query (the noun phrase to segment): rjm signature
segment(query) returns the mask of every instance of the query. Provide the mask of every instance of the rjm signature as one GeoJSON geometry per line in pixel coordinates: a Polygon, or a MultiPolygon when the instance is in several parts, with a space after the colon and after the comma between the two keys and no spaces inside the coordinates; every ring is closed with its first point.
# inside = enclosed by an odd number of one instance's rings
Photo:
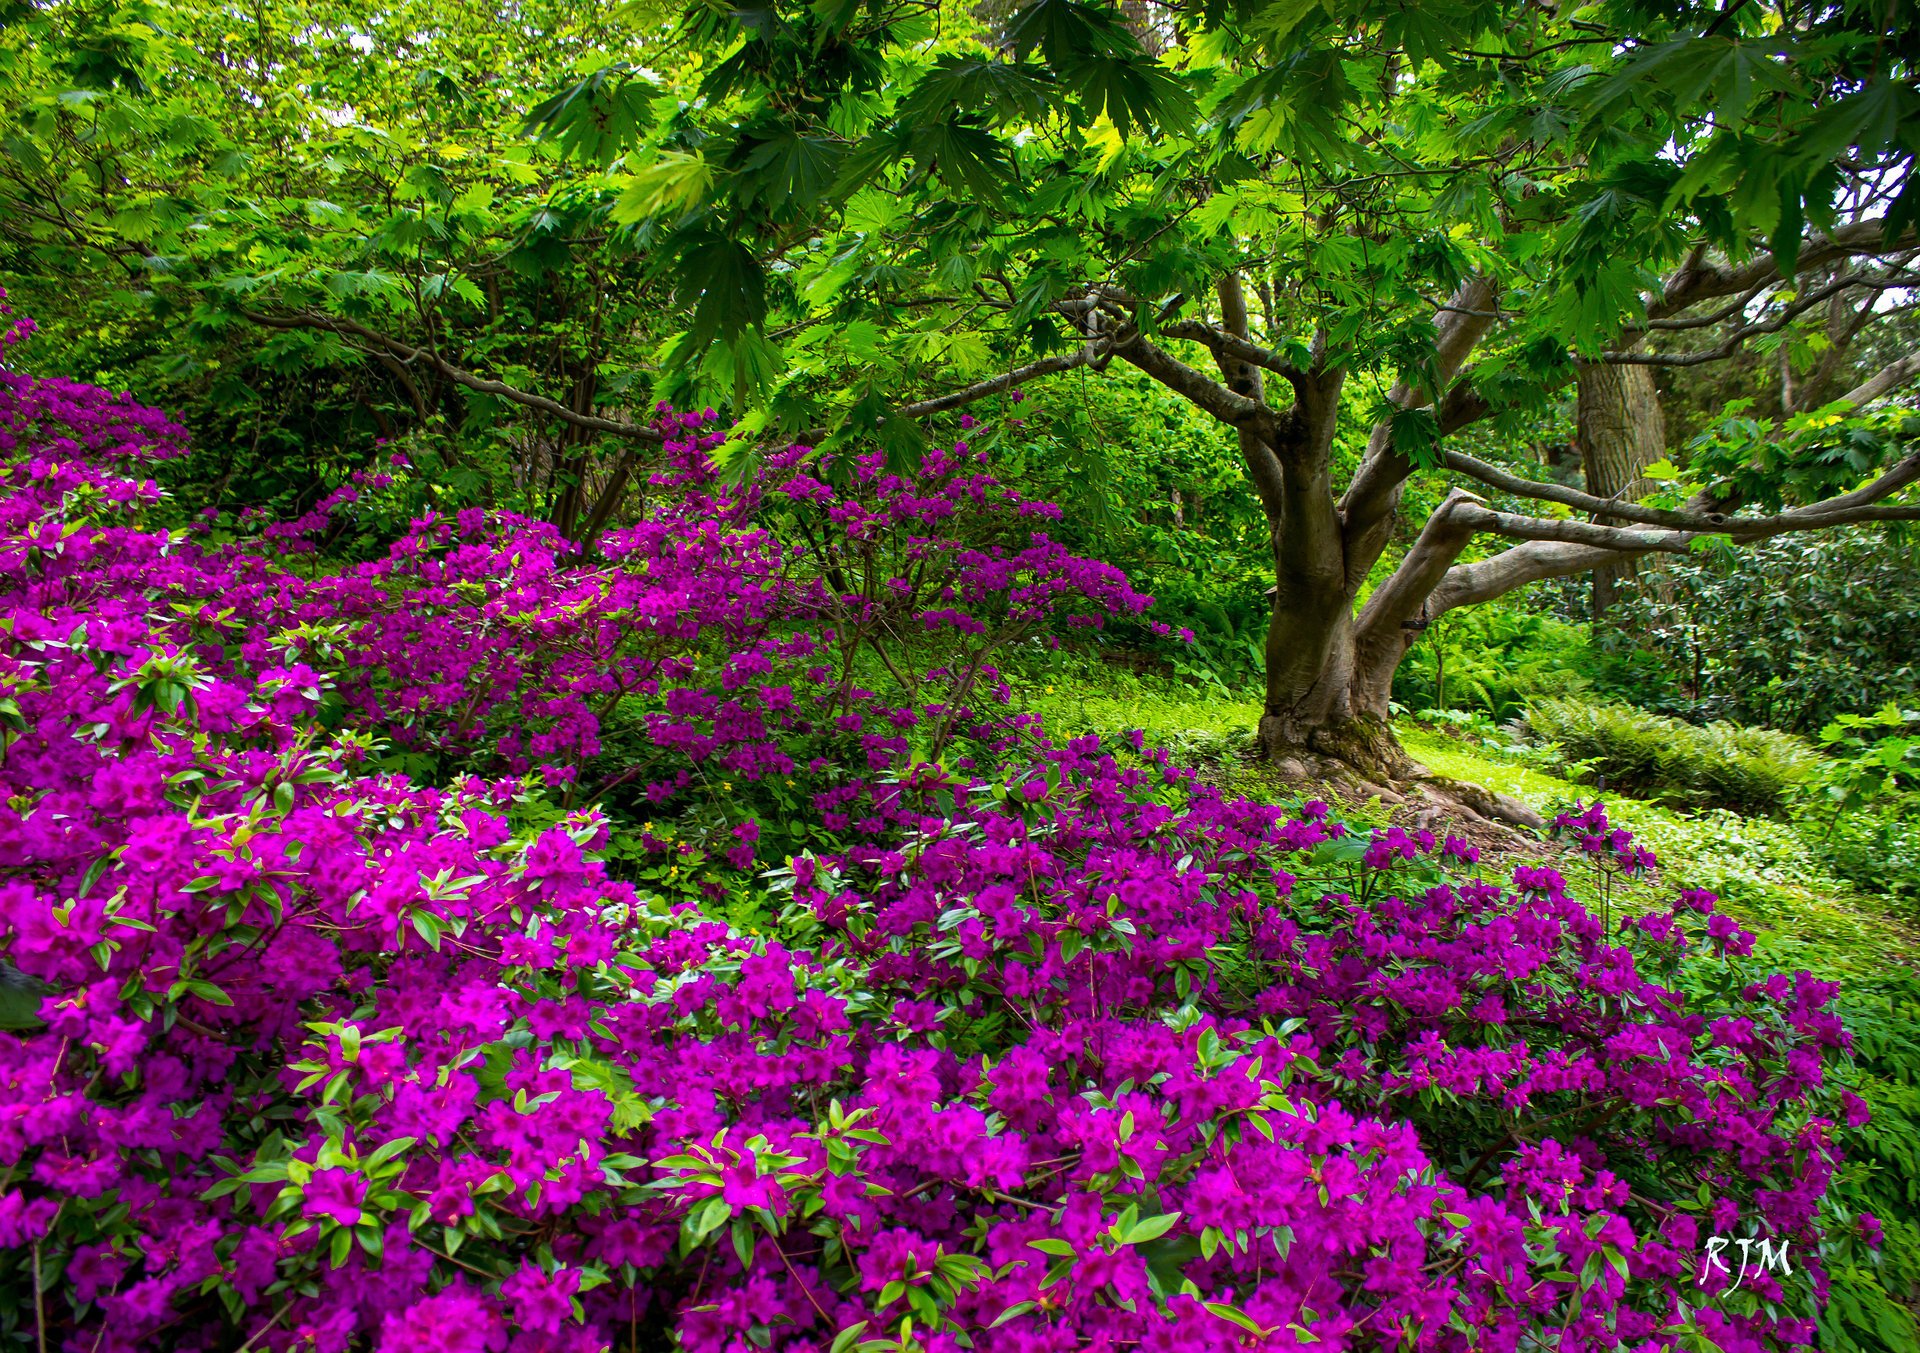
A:
{"type": "Polygon", "coordinates": [[[1705,1254],[1706,1262],[1698,1281],[1704,1287],[1715,1270],[1722,1274],[1735,1272],[1721,1254],[1731,1246],[1737,1246],[1740,1253],[1739,1268],[1728,1290],[1736,1290],[1749,1273],[1777,1273],[1790,1276],[1792,1272],[1788,1259],[1788,1242],[1784,1239],[1776,1241],[1761,1237],[1731,1237],[1714,1236],[1707,1239],[1705,1254]]]}

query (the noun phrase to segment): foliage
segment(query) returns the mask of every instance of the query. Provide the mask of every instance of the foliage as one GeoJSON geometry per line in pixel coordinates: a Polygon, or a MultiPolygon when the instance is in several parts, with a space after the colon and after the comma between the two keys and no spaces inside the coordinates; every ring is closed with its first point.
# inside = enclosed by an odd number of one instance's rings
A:
{"type": "MultiPolygon", "coordinates": [[[[1920,1332],[1910,1299],[1902,1306],[1887,1294],[1912,1294],[1920,1282],[1920,1037],[1920,983],[1910,965],[1893,964],[1851,979],[1837,1004],[1853,1037],[1858,1064],[1852,1083],[1872,1109],[1873,1119],[1859,1131],[1860,1149],[1836,1177],[1835,1193],[1854,1214],[1872,1215],[1882,1222],[1886,1241],[1866,1274],[1836,1268],[1833,1301],[1822,1320],[1821,1337],[1823,1348],[1905,1350],[1920,1344],[1920,1332]]],[[[1795,956],[1819,961],[1816,953],[1795,956]]]]}
{"type": "Polygon", "coordinates": [[[1408,708],[1422,711],[1460,708],[1480,711],[1499,723],[1521,716],[1530,702],[1545,697],[1571,697],[1592,683],[1585,671],[1586,628],[1535,610],[1494,604],[1446,614],[1429,625],[1395,675],[1394,698],[1408,708]]]}
{"type": "MultiPolygon", "coordinates": [[[[903,3],[635,9],[543,0],[497,18],[422,0],[367,7],[312,0],[248,19],[184,0],[142,0],[123,15],[74,0],[31,0],[0,45],[10,152],[0,188],[13,264],[58,311],[63,342],[151,389],[163,375],[238,447],[250,429],[278,454],[304,455],[301,432],[358,444],[372,424],[417,442],[464,494],[510,489],[555,511],[570,477],[601,479],[623,452],[506,391],[615,416],[662,398],[732,407],[748,432],[875,438],[910,456],[924,439],[913,419],[886,415],[929,386],[982,383],[1079,343],[1071,307],[1097,278],[1148,337],[1210,362],[1179,330],[1228,275],[1247,273],[1263,346],[1302,362],[1315,344],[1369,387],[1354,399],[1370,420],[1394,380],[1431,384],[1434,300],[1474,273],[1519,299],[1470,385],[1507,419],[1527,419],[1570,373],[1570,353],[1611,345],[1641,314],[1646,276],[1708,247],[1736,261],[1765,246],[1790,267],[1806,230],[1833,230],[1863,178],[1891,241],[1914,219],[1911,18],[1852,0],[1788,18],[1767,6],[1610,0],[1572,15],[1519,4],[1315,5],[1259,0],[1186,13],[1042,0],[974,14],[903,3]],[[499,382],[462,383],[455,366],[499,382]]],[[[1409,406],[1393,424],[1418,463],[1433,463],[1439,419],[1409,406]]]]}
{"type": "Polygon", "coordinates": [[[1832,759],[1823,769],[1821,785],[1836,815],[1860,809],[1893,793],[1920,789],[1920,711],[1903,710],[1890,702],[1872,715],[1843,714],[1820,731],[1820,744],[1832,759]]]}
{"type": "Polygon", "coordinates": [[[1750,549],[1683,556],[1666,561],[1638,600],[1621,607],[1613,647],[1643,654],[1639,661],[1602,663],[1595,685],[1630,701],[1693,717],[1761,724],[1810,735],[1838,716],[1905,698],[1920,679],[1911,635],[1920,631],[1920,584],[1912,564],[1912,547],[1894,548],[1860,531],[1846,530],[1818,536],[1784,537],[1750,549]]]}
{"type": "Polygon", "coordinates": [[[1821,814],[1812,819],[1808,832],[1826,869],[1860,888],[1911,904],[1920,897],[1920,798],[1910,794],[1836,817],[1821,814]]]}
{"type": "Polygon", "coordinates": [[[1176,675],[1218,690],[1254,689],[1263,669],[1270,575],[1260,560],[1268,529],[1231,446],[1193,406],[1142,377],[1109,376],[1102,381],[1083,377],[1029,392],[1014,411],[1027,423],[1023,437],[1004,441],[1003,472],[1067,509],[1057,531],[1062,542],[1124,568],[1132,577],[1151,580],[1158,612],[1180,616],[1193,631],[1191,642],[1174,642],[1124,618],[1101,632],[1105,640],[1153,655],[1176,675]]]}
{"type": "Polygon", "coordinates": [[[1710,501],[1758,502],[1774,511],[1791,502],[1811,501],[1851,489],[1920,433],[1920,423],[1904,408],[1868,416],[1851,416],[1831,410],[1798,414],[1779,421],[1752,417],[1750,399],[1729,400],[1720,420],[1691,439],[1678,470],[1656,470],[1658,488],[1648,501],[1673,507],[1703,494],[1710,501]]]}
{"type": "Polygon", "coordinates": [[[1796,788],[1810,780],[1820,765],[1819,757],[1803,740],[1767,729],[1742,727],[1722,722],[1696,726],[1628,706],[1571,700],[1541,700],[1528,707],[1527,720],[1537,735],[1557,745],[1567,762],[1580,765],[1621,791],[1677,805],[1723,807],[1752,815],[1780,811],[1796,788]]]}
{"type": "Polygon", "coordinates": [[[1828,753],[1805,811],[1818,824],[1822,852],[1837,872],[1869,888],[1895,896],[1920,897],[1920,736],[1914,736],[1920,715],[1890,703],[1872,715],[1843,715],[1821,730],[1820,744],[1828,753]]]}
{"type": "Polygon", "coordinates": [[[305,0],[240,17],[220,6],[139,0],[127,7],[61,3],[17,5],[0,37],[0,103],[6,128],[0,175],[6,267],[48,327],[57,367],[165,397],[209,453],[155,471],[199,501],[297,514],[373,459],[378,438],[427,469],[421,496],[454,506],[482,500],[547,516],[560,506],[570,478],[607,473],[598,440],[458,383],[413,349],[368,351],[352,329],[294,322],[309,311],[349,324],[397,324],[411,341],[555,392],[563,406],[613,400],[644,410],[650,383],[633,371],[639,353],[664,336],[647,323],[669,297],[626,238],[608,239],[605,204],[575,183],[559,150],[533,144],[518,129],[538,89],[575,74],[575,62],[631,41],[630,26],[604,6],[537,0],[502,15],[421,0],[369,6],[305,0]]]}
{"type": "MultiPolygon", "coordinates": [[[[1848,1061],[1832,984],[1767,971],[1745,933],[1699,891],[1605,929],[1546,867],[1481,879],[1470,847],[1207,794],[1158,754],[1046,736],[974,699],[996,639],[1143,605],[1119,577],[1031,534],[1021,549],[967,539],[1046,519],[955,452],[905,478],[796,452],[757,486],[718,481],[698,417],[663,424],[674,462],[647,517],[592,559],[566,554],[550,528],[510,517],[425,518],[374,564],[302,572],[298,521],[225,540],[155,527],[145,459],[179,450],[178,425],[93,387],[2,374],[5,731],[0,931],[13,966],[45,991],[40,1027],[2,1036],[1,1324],[14,1337],[124,1349],[198,1346],[579,1349],[607,1346],[949,1348],[1047,1349],[1094,1339],[1198,1350],[1271,1339],[1513,1348],[1544,1324],[1568,1347],[1804,1348],[1826,1269],[1867,1265],[1872,1227],[1822,1200],[1863,1107],[1829,1078],[1848,1061]],[[621,825],[572,795],[622,720],[650,745],[646,799],[698,823],[705,783],[730,775],[751,795],[800,780],[822,832],[771,874],[755,873],[768,833],[736,813],[698,845],[637,829],[649,858],[700,862],[698,893],[761,895],[780,908],[778,936],[734,928],[658,881],[621,882],[602,859],[621,825]],[[1697,1248],[1707,1233],[1764,1234],[1794,1247],[1791,1275],[1703,1273],[1697,1248]],[[978,639],[964,672],[921,670],[886,637],[919,626],[978,639]],[[789,544],[777,499],[817,507],[845,544],[789,544]],[[389,737],[441,783],[379,767],[389,737]]],[[[1576,858],[1638,874],[1651,860],[1596,807],[1565,817],[1576,858]]]]}

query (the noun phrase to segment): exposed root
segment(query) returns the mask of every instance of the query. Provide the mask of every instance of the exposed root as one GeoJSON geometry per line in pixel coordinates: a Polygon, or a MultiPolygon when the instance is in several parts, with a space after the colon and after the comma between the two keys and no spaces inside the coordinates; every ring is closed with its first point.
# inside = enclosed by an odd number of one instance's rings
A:
{"type": "Polygon", "coordinates": [[[1419,766],[1417,775],[1408,783],[1410,811],[1404,824],[1440,833],[1463,835],[1479,846],[1505,854],[1539,854],[1545,844],[1537,832],[1547,824],[1544,817],[1522,801],[1475,784],[1439,776],[1419,766]]]}
{"type": "Polygon", "coordinates": [[[1422,767],[1418,767],[1414,782],[1426,796],[1440,804],[1455,806],[1480,818],[1513,827],[1538,830],[1546,825],[1545,817],[1520,799],[1478,785],[1438,775],[1422,767]]]}
{"type": "Polygon", "coordinates": [[[1394,821],[1405,827],[1464,835],[1482,847],[1503,853],[1538,852],[1543,844],[1536,832],[1546,824],[1542,815],[1518,799],[1478,785],[1441,776],[1409,758],[1384,721],[1358,718],[1336,727],[1315,728],[1302,737],[1289,738],[1277,720],[1263,720],[1256,757],[1275,779],[1298,790],[1351,802],[1380,801],[1394,821]]]}

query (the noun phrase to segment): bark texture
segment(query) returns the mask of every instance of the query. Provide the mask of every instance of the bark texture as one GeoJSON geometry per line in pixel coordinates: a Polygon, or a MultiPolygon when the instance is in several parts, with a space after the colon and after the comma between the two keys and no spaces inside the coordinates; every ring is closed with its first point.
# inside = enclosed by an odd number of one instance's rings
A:
{"type": "MultiPolygon", "coordinates": [[[[1587,492],[1596,498],[1633,502],[1651,489],[1640,473],[1665,453],[1665,425],[1651,366],[1583,363],[1578,370],[1576,434],[1587,492]]],[[[1639,565],[1628,559],[1594,569],[1592,581],[1592,615],[1598,622],[1631,584],[1639,565]]],[[[1622,518],[1601,514],[1594,520],[1617,524],[1622,518]]]]}

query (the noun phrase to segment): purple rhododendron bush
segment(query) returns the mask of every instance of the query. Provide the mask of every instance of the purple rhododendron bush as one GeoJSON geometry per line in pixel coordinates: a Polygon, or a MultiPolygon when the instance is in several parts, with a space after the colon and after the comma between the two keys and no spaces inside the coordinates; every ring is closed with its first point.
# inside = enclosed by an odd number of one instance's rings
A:
{"type": "MultiPolygon", "coordinates": [[[[148,471],[185,444],[166,416],[86,385],[0,372],[0,945],[38,1010],[0,1042],[0,1326],[20,1346],[73,1350],[959,1350],[1780,1349],[1809,1343],[1827,1245],[1858,1243],[1822,1199],[1857,1104],[1832,1081],[1849,1048],[1826,984],[1756,968],[1750,940],[1695,891],[1602,922],[1544,865],[1488,877],[1471,847],[1220,796],[1142,746],[1056,740],[1006,711],[994,651],[1147,605],[1116,572],[1047,541],[1048,509],[1009,494],[962,444],[907,473],[790,450],[734,484],[711,467],[720,436],[701,418],[672,416],[643,519],[583,558],[537,522],[477,512],[423,518],[372,563],[328,562],[313,538],[374,476],[297,523],[177,526],[148,471]],[[1766,1237],[1791,1259],[1737,1283],[1701,1258],[1709,1236],[1766,1237]]],[[[1562,821],[1579,859],[1613,876],[1651,863],[1597,808],[1562,821]]]]}

